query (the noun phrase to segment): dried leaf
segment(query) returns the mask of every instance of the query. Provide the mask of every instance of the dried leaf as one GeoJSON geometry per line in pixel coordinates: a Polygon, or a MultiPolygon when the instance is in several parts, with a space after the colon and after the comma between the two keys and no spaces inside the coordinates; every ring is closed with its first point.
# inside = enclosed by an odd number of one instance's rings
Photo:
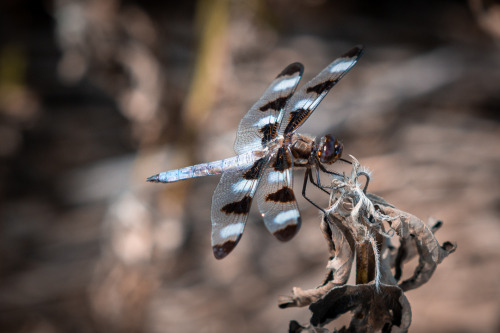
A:
{"type": "Polygon", "coordinates": [[[366,332],[382,330],[389,331],[394,326],[398,326],[400,329],[407,330],[410,324],[411,318],[411,314],[408,303],[401,289],[398,286],[380,285],[378,289],[374,284],[366,285],[347,285],[334,288],[324,297],[309,307],[313,314],[310,321],[313,326],[322,326],[335,319],[351,310],[354,314],[348,331],[353,332],[366,332]]]}
{"type": "MultiPolygon", "coordinates": [[[[412,248],[416,248],[419,258],[419,263],[412,277],[402,282],[399,286],[405,291],[417,288],[427,282],[430,278],[438,265],[443,259],[456,250],[456,245],[450,242],[446,242],[441,246],[435,237],[432,230],[421,220],[415,216],[392,207],[384,206],[376,206],[384,214],[396,218],[390,222],[391,226],[400,237],[400,247],[397,260],[394,264],[395,267],[401,267],[402,263],[407,261],[413,257],[405,254],[415,252],[412,248]]],[[[437,230],[440,227],[441,221],[433,229],[437,230]]],[[[401,268],[398,268],[395,275],[398,276],[401,268]]]]}
{"type": "Polygon", "coordinates": [[[329,247],[330,260],[328,261],[327,266],[329,273],[322,285],[314,289],[304,290],[297,287],[293,287],[293,295],[280,297],[279,304],[279,308],[296,307],[301,307],[306,306],[316,301],[327,293],[333,288],[340,285],[344,285],[348,280],[351,270],[354,257],[355,244],[354,240],[346,228],[342,225],[341,221],[332,216],[330,217],[334,223],[330,223],[324,218],[321,224],[321,229],[329,247]]]}

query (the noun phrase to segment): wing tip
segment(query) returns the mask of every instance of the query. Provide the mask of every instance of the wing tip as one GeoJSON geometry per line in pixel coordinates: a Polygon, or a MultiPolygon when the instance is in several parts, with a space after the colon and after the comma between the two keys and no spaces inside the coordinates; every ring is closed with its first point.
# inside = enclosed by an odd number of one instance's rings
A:
{"type": "Polygon", "coordinates": [[[227,241],[221,245],[217,244],[212,246],[214,257],[219,260],[220,260],[226,257],[236,246],[241,236],[242,235],[235,240],[229,240],[227,241]]]}
{"type": "Polygon", "coordinates": [[[285,242],[291,240],[297,233],[300,228],[301,222],[301,218],[299,217],[296,224],[290,224],[285,227],[274,232],[273,235],[279,240],[283,242],[285,242]]]}
{"type": "Polygon", "coordinates": [[[299,75],[302,75],[304,70],[304,67],[302,63],[298,62],[294,62],[286,67],[280,74],[278,74],[277,78],[284,76],[289,76],[299,73],[299,75]]]}
{"type": "Polygon", "coordinates": [[[344,58],[359,58],[364,52],[364,47],[362,44],[358,44],[348,51],[344,53],[341,57],[344,58]]]}

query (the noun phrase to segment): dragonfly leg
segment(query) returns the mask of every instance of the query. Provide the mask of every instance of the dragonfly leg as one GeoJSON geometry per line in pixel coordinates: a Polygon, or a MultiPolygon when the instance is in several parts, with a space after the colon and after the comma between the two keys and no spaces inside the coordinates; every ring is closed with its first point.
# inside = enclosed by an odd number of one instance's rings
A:
{"type": "Polygon", "coordinates": [[[312,174],[311,167],[307,168],[305,173],[302,192],[302,196],[310,203],[315,207],[321,211],[324,217],[324,220],[327,225],[331,222],[327,212],[306,196],[306,192],[307,184],[308,180],[310,180],[312,184],[313,184],[324,191],[324,192],[329,193],[323,188],[319,186],[321,185],[316,184],[313,179],[312,174]]]}
{"type": "Polygon", "coordinates": [[[306,191],[308,179],[316,186],[321,189],[325,192],[328,193],[327,191],[317,185],[313,180],[311,168],[307,168],[306,171],[304,178],[303,186],[302,191],[302,196],[310,203],[315,207],[321,211],[327,220],[328,220],[328,216],[326,211],[306,196],[306,191]]]}
{"type": "Polygon", "coordinates": [[[332,171],[327,170],[317,159],[316,162],[316,175],[318,186],[322,188],[323,189],[331,189],[329,190],[335,189],[335,187],[329,186],[325,186],[321,184],[320,175],[319,171],[321,170],[321,171],[330,175],[332,175],[337,178],[343,178],[343,175],[340,174],[332,171]]]}
{"type": "Polygon", "coordinates": [[[331,171],[327,170],[319,161],[316,161],[316,164],[317,166],[322,172],[339,177],[342,177],[342,175],[338,173],[331,171]]]}
{"type": "Polygon", "coordinates": [[[342,161],[347,163],[351,165],[354,164],[352,162],[343,158],[340,158],[339,161],[342,161]]]}
{"type": "Polygon", "coordinates": [[[319,173],[317,167],[316,170],[316,174],[317,182],[314,181],[314,177],[313,177],[311,169],[309,167],[308,177],[310,182],[315,186],[324,192],[328,194],[331,194],[326,190],[324,189],[327,187],[322,186],[320,182],[319,173]]]}

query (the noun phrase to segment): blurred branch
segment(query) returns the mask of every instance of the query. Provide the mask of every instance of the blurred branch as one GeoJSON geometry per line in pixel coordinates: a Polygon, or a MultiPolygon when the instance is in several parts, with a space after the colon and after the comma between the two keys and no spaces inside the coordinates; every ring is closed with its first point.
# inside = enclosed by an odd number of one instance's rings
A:
{"type": "Polygon", "coordinates": [[[228,23],[229,1],[225,0],[199,0],[197,3],[197,27],[200,34],[199,50],[192,82],[186,100],[184,110],[184,125],[188,129],[187,133],[191,134],[196,131],[208,116],[216,100],[217,90],[222,75],[227,47],[226,43],[228,23]]]}
{"type": "Polygon", "coordinates": [[[500,41],[500,2],[493,0],[469,0],[469,5],[475,15],[477,21],[480,27],[498,41],[500,41]]]}

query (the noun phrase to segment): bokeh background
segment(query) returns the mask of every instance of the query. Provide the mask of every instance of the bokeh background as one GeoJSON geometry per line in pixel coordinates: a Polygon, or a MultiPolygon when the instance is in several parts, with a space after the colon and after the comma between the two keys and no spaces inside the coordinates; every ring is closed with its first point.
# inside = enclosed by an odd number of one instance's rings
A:
{"type": "MultiPolygon", "coordinates": [[[[229,257],[217,262],[210,248],[210,203],[218,176],[165,185],[145,183],[146,177],[161,171],[231,156],[238,122],[274,78],[289,63],[299,61],[305,64],[305,82],[338,56],[357,44],[365,44],[366,52],[358,64],[327,97],[300,131],[314,135],[333,133],[344,141],[345,152],[355,156],[375,173],[369,190],[422,219],[434,217],[445,221],[437,240],[458,242],[458,250],[440,265],[429,283],[407,294],[413,310],[412,332],[500,332],[500,2],[491,0],[388,1],[266,0],[130,1],[120,0],[2,0],[0,12],[0,332],[286,332],[289,320],[308,321],[308,309],[278,309],[276,300],[296,286],[311,288],[319,285],[326,272],[327,248],[319,229],[319,213],[299,197],[304,226],[292,242],[280,243],[267,233],[254,206],[241,242],[229,257]]],[[[312,198],[326,208],[327,197],[313,191],[312,198]]],[[[302,174],[297,171],[296,189],[298,193],[302,174]]]]}

